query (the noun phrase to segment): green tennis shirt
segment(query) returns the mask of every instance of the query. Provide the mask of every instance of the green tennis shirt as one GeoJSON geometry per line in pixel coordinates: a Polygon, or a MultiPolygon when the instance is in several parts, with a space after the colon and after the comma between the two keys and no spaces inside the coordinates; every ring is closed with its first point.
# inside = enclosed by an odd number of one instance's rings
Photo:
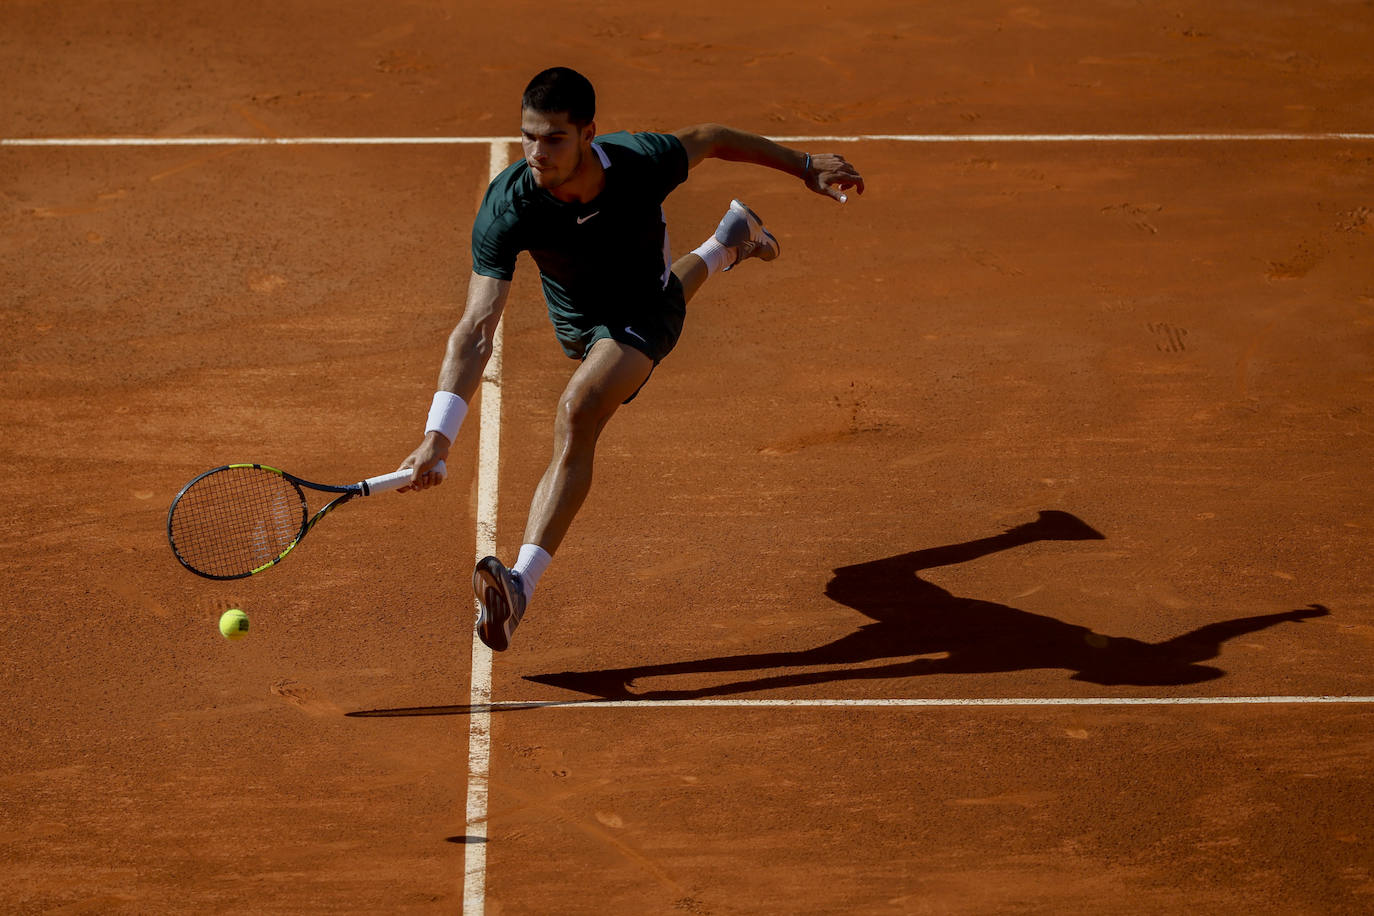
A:
{"type": "Polygon", "coordinates": [[[528,251],[538,267],[549,314],[565,350],[581,329],[606,322],[629,321],[646,309],[657,310],[669,287],[671,260],[662,203],[669,193],[688,177],[688,154],[678,139],[670,134],[618,132],[596,138],[591,147],[605,168],[605,187],[595,199],[585,204],[560,201],[536,185],[523,158],[505,169],[489,186],[473,226],[471,246],[474,273],[510,281],[519,252],[528,251]]]}

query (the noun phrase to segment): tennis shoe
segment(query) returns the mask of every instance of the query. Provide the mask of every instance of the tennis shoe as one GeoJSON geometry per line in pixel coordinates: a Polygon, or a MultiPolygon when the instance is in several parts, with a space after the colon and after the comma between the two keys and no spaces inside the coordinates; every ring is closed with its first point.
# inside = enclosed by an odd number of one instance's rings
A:
{"type": "Polygon", "coordinates": [[[771,261],[780,254],[780,245],[775,236],[764,227],[761,219],[749,208],[738,200],[732,200],[729,209],[714,233],[714,237],[722,246],[733,249],[737,255],[734,263],[724,269],[728,271],[745,259],[756,257],[764,261],[771,261]]]}
{"type": "Polygon", "coordinates": [[[509,570],[495,558],[488,556],[477,563],[473,576],[473,587],[479,606],[476,624],[476,632],[481,641],[493,651],[503,651],[508,648],[511,636],[523,617],[526,609],[526,596],[519,575],[509,570]]]}

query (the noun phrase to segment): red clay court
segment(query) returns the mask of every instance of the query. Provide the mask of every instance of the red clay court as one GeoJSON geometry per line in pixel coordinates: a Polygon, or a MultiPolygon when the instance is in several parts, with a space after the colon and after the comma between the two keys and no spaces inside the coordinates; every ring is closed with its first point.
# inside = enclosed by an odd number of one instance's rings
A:
{"type": "Polygon", "coordinates": [[[1374,590],[1374,63],[1374,8],[1367,3],[763,3],[718,15],[621,4],[280,4],[11,2],[0,5],[1,467],[14,485],[5,519],[0,911],[21,913],[1363,913],[1374,907],[1374,590]],[[418,442],[445,339],[463,307],[471,216],[493,169],[518,150],[518,93],[536,70],[575,66],[598,85],[600,129],[666,130],[711,120],[847,156],[869,188],[841,208],[776,172],[709,161],[666,203],[675,254],[706,238],[732,196],[749,202],[781,240],[783,257],[714,278],[692,304],[682,342],[602,437],[596,486],[507,654],[473,649],[468,574],[487,544],[513,557],[567,374],[528,258],[519,267],[495,369],[455,447],[445,487],[344,507],[275,571],[233,584],[198,580],[175,564],[164,531],[168,502],[192,475],[222,462],[262,461],[318,481],[349,482],[391,470],[418,442]],[[214,623],[232,605],[252,616],[250,637],[226,643],[214,623]]]}

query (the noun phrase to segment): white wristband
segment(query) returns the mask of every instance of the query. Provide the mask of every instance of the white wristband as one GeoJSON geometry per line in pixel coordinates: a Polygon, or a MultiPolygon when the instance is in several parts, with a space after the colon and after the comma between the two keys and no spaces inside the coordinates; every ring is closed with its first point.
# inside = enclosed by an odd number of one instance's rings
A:
{"type": "Polygon", "coordinates": [[[468,405],[456,394],[445,391],[436,391],[427,419],[426,432],[437,431],[446,437],[452,445],[456,441],[457,435],[468,409],[468,405]]]}

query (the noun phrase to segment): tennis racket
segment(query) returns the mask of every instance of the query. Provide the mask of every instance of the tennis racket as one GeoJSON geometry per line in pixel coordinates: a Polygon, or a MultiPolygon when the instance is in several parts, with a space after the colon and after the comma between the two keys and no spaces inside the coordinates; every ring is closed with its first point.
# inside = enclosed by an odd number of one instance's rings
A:
{"type": "MultiPolygon", "coordinates": [[[[410,484],[412,471],[403,469],[344,486],[318,484],[262,464],[232,464],[204,472],[185,485],[172,502],[167,519],[167,536],[176,559],[191,572],[209,579],[224,580],[245,578],[272,568],[284,559],[325,515],[356,497],[395,490],[410,484]],[[311,517],[303,488],[339,495],[311,517]]],[[[445,471],[442,461],[435,467],[442,475],[445,471]]]]}

